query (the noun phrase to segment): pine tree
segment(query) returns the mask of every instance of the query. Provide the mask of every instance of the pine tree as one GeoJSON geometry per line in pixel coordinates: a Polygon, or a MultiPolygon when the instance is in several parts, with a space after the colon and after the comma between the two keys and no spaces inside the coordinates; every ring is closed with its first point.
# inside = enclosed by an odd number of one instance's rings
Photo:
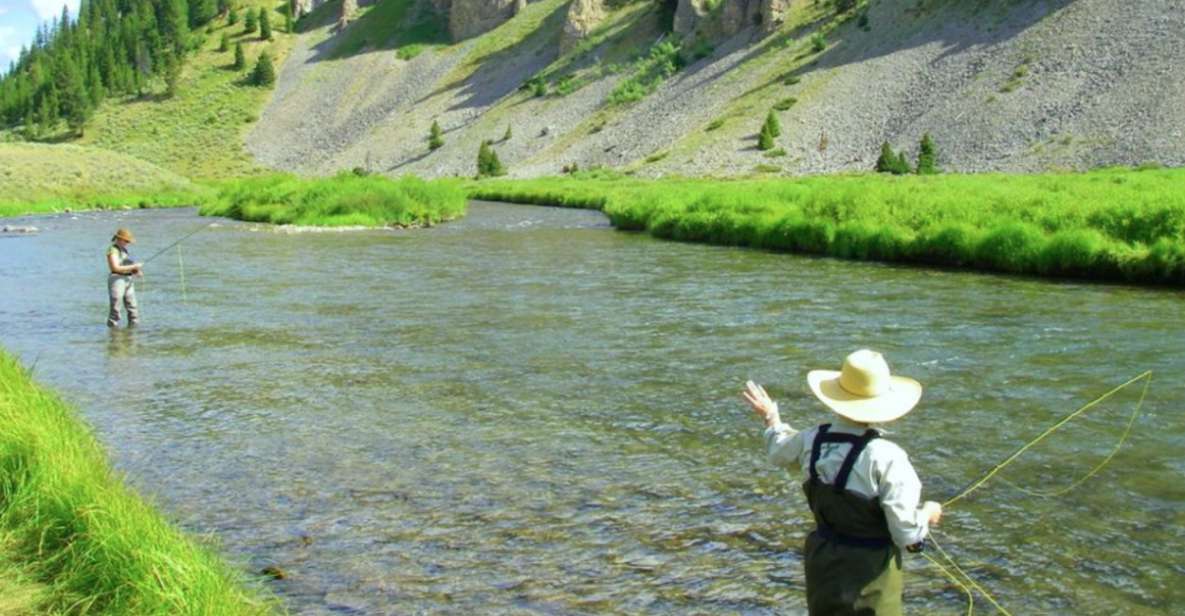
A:
{"type": "Polygon", "coordinates": [[[888,142],[884,142],[875,167],[877,172],[899,175],[907,174],[911,172],[910,166],[903,152],[899,153],[895,153],[888,142]]]}
{"type": "Polygon", "coordinates": [[[258,86],[269,86],[273,84],[275,80],[275,73],[272,61],[267,51],[263,51],[260,55],[252,75],[252,82],[258,86]]]}
{"type": "Polygon", "coordinates": [[[925,133],[921,139],[917,162],[916,174],[923,175],[937,174],[939,171],[936,164],[936,147],[929,133],[925,133]]]}
{"type": "Polygon", "coordinates": [[[225,52],[229,50],[229,37],[227,33],[223,31],[221,38],[220,44],[218,50],[220,52],[225,52]]]}
{"type": "Polygon", "coordinates": [[[430,150],[434,150],[444,145],[444,142],[442,136],[442,131],[437,121],[434,120],[430,129],[430,135],[429,133],[428,143],[430,150]]]}
{"type": "Polygon", "coordinates": [[[257,13],[249,9],[247,9],[245,17],[244,30],[244,34],[250,34],[255,32],[257,28],[257,13]]]}
{"type": "Polygon", "coordinates": [[[237,8],[232,6],[229,10],[227,21],[228,26],[232,26],[237,24],[239,17],[238,13],[237,8]]]}
{"type": "Polygon", "coordinates": [[[235,45],[235,53],[234,62],[232,66],[233,70],[240,71],[245,68],[245,56],[241,41],[237,41],[235,45]]]}
{"type": "Polygon", "coordinates": [[[478,177],[489,177],[505,175],[507,171],[498,158],[496,153],[490,146],[490,141],[483,141],[479,149],[477,160],[477,165],[478,177]]]}
{"type": "Polygon", "coordinates": [[[179,80],[182,68],[182,60],[172,55],[166,55],[163,68],[163,74],[166,84],[166,95],[171,98],[175,96],[178,90],[179,80]]]}
{"type": "Polygon", "coordinates": [[[162,0],[158,6],[158,14],[157,19],[162,37],[169,43],[173,51],[179,54],[184,52],[189,32],[188,23],[188,12],[185,0],[162,0]]]}
{"type": "Polygon", "coordinates": [[[191,29],[195,29],[211,21],[217,12],[216,0],[188,0],[189,26],[191,29]]]}
{"type": "Polygon", "coordinates": [[[764,151],[772,149],[775,144],[775,139],[772,133],[770,132],[768,124],[764,124],[759,132],[758,141],[758,149],[764,151]]]}
{"type": "Polygon", "coordinates": [[[770,135],[775,138],[781,135],[780,123],[777,116],[772,109],[768,114],[764,124],[769,128],[770,135]]]}
{"type": "Polygon", "coordinates": [[[272,40],[272,32],[270,22],[269,14],[266,8],[260,7],[259,14],[260,36],[261,40],[272,40]]]}

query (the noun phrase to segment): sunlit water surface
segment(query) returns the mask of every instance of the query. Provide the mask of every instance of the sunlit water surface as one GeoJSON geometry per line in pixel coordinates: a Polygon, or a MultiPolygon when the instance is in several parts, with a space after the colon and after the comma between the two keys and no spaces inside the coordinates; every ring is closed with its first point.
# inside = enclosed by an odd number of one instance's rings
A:
{"type": "MultiPolygon", "coordinates": [[[[36,236],[0,236],[0,341],[81,409],[130,481],[188,530],[213,536],[236,564],[253,573],[275,564],[289,577],[266,583],[299,614],[512,613],[801,613],[804,602],[799,544],[811,525],[797,482],[764,464],[759,424],[737,395],[746,378],[768,384],[789,422],[800,427],[829,418],[804,385],[808,369],[837,367],[845,353],[865,345],[884,351],[894,369],[927,386],[920,408],[893,427],[893,438],[909,451],[932,499],[949,496],[1066,413],[1146,369],[1157,373],[1128,445],[1100,474],[1066,496],[1042,500],[996,480],[950,509],[939,538],[966,569],[1013,613],[1165,613],[1185,603],[1185,391],[1182,292],[925,270],[667,242],[611,230],[599,213],[477,203],[465,220],[425,230],[287,234],[225,220],[153,261],[139,289],[145,324],[135,332],[107,331],[103,251],[116,226],[132,227],[141,259],[206,222],[191,210],[80,214],[15,221],[43,228],[36,236]]],[[[1035,448],[1001,475],[1029,489],[1061,486],[1099,461],[1118,437],[1140,391],[1134,386],[1035,448]]],[[[964,596],[924,559],[907,557],[906,603],[914,612],[964,612],[964,596]]]]}

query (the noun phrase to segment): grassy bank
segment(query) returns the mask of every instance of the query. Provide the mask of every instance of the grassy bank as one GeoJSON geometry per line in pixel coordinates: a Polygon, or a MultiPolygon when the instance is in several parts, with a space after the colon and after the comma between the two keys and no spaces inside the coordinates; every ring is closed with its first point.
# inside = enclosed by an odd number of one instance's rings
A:
{"type": "Polygon", "coordinates": [[[417,226],[433,224],[463,216],[466,210],[466,195],[458,182],[448,180],[426,181],[410,176],[395,180],[380,176],[359,176],[349,172],[326,178],[304,178],[283,174],[234,181],[224,184],[215,200],[201,209],[201,214],[268,223],[322,226],[417,226]]]}
{"type": "Polygon", "coordinates": [[[133,157],[100,149],[70,145],[52,145],[25,143],[2,143],[0,147],[0,217],[61,211],[67,208],[78,210],[123,207],[192,205],[206,197],[207,190],[174,173],[133,157]]]}
{"type": "Polygon", "coordinates": [[[1110,169],[1081,174],[893,176],[869,175],[767,180],[640,180],[602,172],[533,180],[492,180],[469,185],[472,198],[601,209],[620,230],[644,230],[656,237],[859,259],[911,262],[1026,274],[1185,285],[1185,169],[1110,169]]]}
{"type": "Polygon", "coordinates": [[[0,584],[0,590],[14,589],[0,601],[0,609],[41,610],[52,613],[153,614],[260,614],[272,611],[272,604],[245,587],[243,578],[217,555],[172,527],[161,514],[125,485],[111,469],[102,447],[72,409],[54,394],[36,385],[13,357],[0,350],[0,576],[19,575],[0,584]]]}

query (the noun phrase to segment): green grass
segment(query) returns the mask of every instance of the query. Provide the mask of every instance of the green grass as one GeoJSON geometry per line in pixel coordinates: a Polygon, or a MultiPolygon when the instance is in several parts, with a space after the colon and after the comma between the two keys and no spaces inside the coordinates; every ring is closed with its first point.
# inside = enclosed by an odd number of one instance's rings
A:
{"type": "Polygon", "coordinates": [[[224,183],[215,201],[202,207],[201,214],[268,223],[322,226],[364,226],[368,227],[429,225],[463,216],[466,210],[466,196],[459,183],[452,180],[440,180],[429,182],[410,176],[395,180],[380,176],[358,176],[351,173],[343,173],[333,177],[303,179],[285,173],[224,183]]]}
{"type": "Polygon", "coordinates": [[[103,448],[73,410],[55,394],[35,384],[14,358],[0,349],[0,573],[5,579],[0,589],[13,588],[23,596],[4,594],[0,599],[0,609],[38,609],[40,613],[137,615],[148,614],[262,614],[276,612],[275,601],[262,599],[262,592],[247,586],[242,574],[227,565],[217,553],[174,528],[161,514],[126,485],[111,468],[103,448]],[[8,574],[22,576],[15,582],[8,574]]]}
{"type": "Polygon", "coordinates": [[[618,229],[645,231],[657,237],[858,259],[909,262],[1028,274],[1185,285],[1185,173],[1185,169],[1163,170],[1110,169],[1081,174],[1009,175],[997,174],[890,177],[874,175],[822,176],[798,179],[712,181],[687,179],[648,180],[581,173],[571,177],[477,183],[468,187],[472,198],[602,209],[618,229]]]}
{"type": "MultiPolygon", "coordinates": [[[[258,34],[242,35],[243,23],[225,27],[225,18],[214,20],[214,29],[197,52],[189,56],[175,98],[164,98],[158,91],[145,98],[110,99],[99,108],[78,144],[93,145],[139,158],[193,179],[216,179],[249,175],[262,172],[243,147],[243,134],[256,121],[271,93],[271,89],[246,85],[245,79],[262,51],[268,50],[276,67],[280,67],[295,37],[283,31],[284,16],[273,9],[273,42],[259,41],[258,34]],[[248,66],[242,71],[231,71],[235,41],[242,41],[248,66]],[[230,34],[231,51],[217,52],[222,32],[230,34]]],[[[261,5],[276,9],[281,3],[261,0],[239,1],[241,15],[248,6],[257,11],[261,5]]]]}
{"type": "Polygon", "coordinates": [[[174,173],[132,157],[100,149],[70,145],[24,144],[0,144],[0,217],[61,211],[68,208],[75,210],[147,206],[194,205],[209,196],[209,191],[174,173]]]}

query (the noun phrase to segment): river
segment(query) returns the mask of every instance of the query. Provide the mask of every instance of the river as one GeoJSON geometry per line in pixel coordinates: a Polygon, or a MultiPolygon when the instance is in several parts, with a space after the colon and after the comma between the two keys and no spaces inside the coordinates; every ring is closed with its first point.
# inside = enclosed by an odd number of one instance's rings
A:
{"type": "MultiPolygon", "coordinates": [[[[1185,603],[1185,381],[1184,292],[1170,290],[1041,280],[805,257],[662,241],[612,230],[598,212],[476,203],[462,221],[420,230],[288,234],[223,219],[152,262],[138,287],[145,324],[132,332],[107,330],[104,251],[116,226],[130,226],[139,240],[132,253],[144,257],[209,221],[188,210],[81,213],[9,221],[41,227],[39,235],[0,236],[0,342],[79,407],[130,482],[188,530],[213,535],[233,561],[252,572],[278,565],[288,578],[266,582],[297,614],[516,613],[801,613],[805,605],[799,546],[811,524],[798,483],[765,463],[759,422],[738,397],[746,378],[767,384],[790,424],[803,427],[829,418],[805,385],[807,370],[838,367],[845,354],[864,345],[883,351],[895,372],[919,379],[927,388],[918,409],[891,427],[891,437],[909,451],[931,499],[947,498],[1060,417],[1146,369],[1156,373],[1130,441],[1103,471],[1064,497],[1038,498],[1011,487],[1058,488],[1086,471],[1113,447],[1139,394],[1132,386],[1037,446],[948,513],[937,538],[1012,613],[1161,613],[1185,603]]],[[[966,599],[930,563],[907,556],[906,605],[914,612],[963,613],[966,599]]]]}

